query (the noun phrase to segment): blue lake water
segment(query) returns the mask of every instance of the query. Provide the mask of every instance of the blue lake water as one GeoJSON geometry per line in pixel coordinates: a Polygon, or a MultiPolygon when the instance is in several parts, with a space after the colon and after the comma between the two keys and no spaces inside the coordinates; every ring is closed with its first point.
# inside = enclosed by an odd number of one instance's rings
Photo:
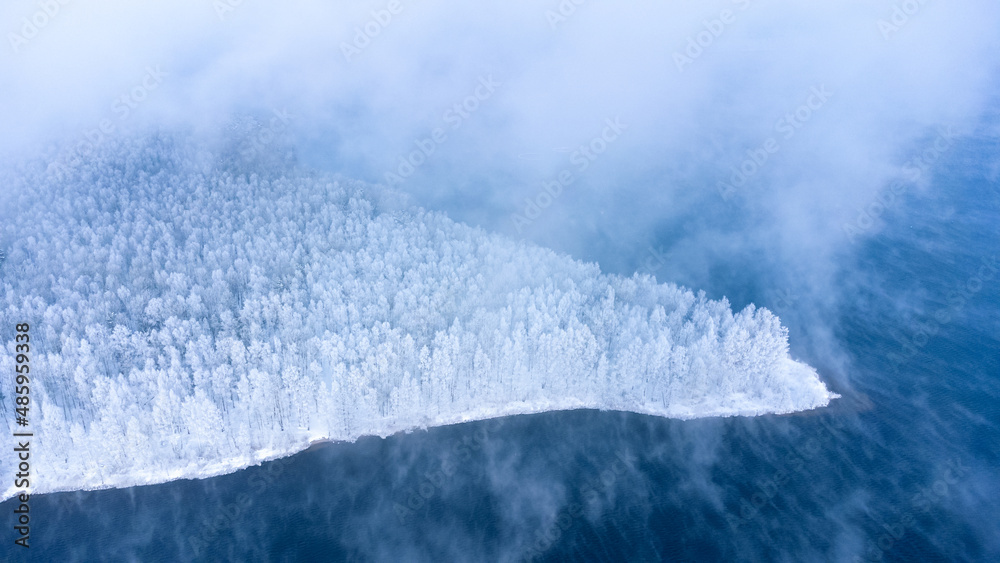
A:
{"type": "MultiPolygon", "coordinates": [[[[995,173],[980,164],[995,158],[996,146],[968,142],[949,153],[928,190],[903,193],[883,214],[884,229],[861,241],[837,266],[835,306],[822,321],[847,358],[839,364],[816,352],[821,335],[792,313],[797,307],[810,308],[808,296],[771,303],[791,326],[793,353],[828,374],[851,370],[831,383],[844,397],[827,409],[797,415],[681,421],[621,413],[586,411],[551,413],[478,422],[344,444],[321,445],[301,454],[216,478],[118,490],[50,494],[32,498],[31,561],[744,561],[998,561],[1000,554],[1000,270],[1000,192],[995,173]]],[[[757,272],[720,272],[708,294],[729,296],[735,305],[774,302],[757,272]]],[[[0,510],[9,515],[14,505],[8,500],[0,510]]]]}

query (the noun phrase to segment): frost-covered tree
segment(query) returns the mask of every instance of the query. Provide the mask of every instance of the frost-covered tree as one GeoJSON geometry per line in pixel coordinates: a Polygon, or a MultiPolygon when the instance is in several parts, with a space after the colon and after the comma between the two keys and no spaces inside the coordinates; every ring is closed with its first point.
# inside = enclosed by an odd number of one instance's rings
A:
{"type": "MultiPolygon", "coordinates": [[[[832,396],[811,368],[788,358],[787,332],[769,311],[750,307],[734,315],[727,304],[645,276],[602,276],[597,266],[452,222],[440,213],[384,210],[392,194],[376,188],[283,169],[242,175],[166,138],[126,141],[58,170],[26,167],[9,185],[0,230],[0,321],[0,340],[12,351],[14,322],[31,323],[32,426],[36,434],[35,491],[127,485],[224,472],[301,449],[317,438],[348,440],[423,426],[518,413],[571,408],[618,409],[680,418],[787,412],[826,405],[832,396]]],[[[13,357],[0,355],[4,424],[12,425],[13,357]]],[[[2,471],[10,475],[12,457],[2,456],[2,471]]]]}

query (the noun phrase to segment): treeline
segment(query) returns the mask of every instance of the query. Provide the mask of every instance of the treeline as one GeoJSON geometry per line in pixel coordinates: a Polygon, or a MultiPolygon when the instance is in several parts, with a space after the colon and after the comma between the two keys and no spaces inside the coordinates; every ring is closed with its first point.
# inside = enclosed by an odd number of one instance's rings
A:
{"type": "MultiPolygon", "coordinates": [[[[728,304],[643,276],[602,276],[596,266],[455,223],[438,213],[382,211],[379,204],[387,195],[367,186],[299,173],[268,177],[241,174],[167,138],[123,141],[68,170],[39,170],[18,176],[1,234],[2,330],[27,320],[33,327],[33,419],[40,440],[38,474],[46,489],[126,483],[206,470],[217,463],[298,449],[310,436],[349,439],[470,416],[582,406],[688,416],[809,408],[826,401],[819,391],[790,393],[786,331],[769,311],[749,307],[734,316],[728,304]]],[[[10,426],[11,358],[0,359],[4,421],[10,426]]],[[[13,334],[2,332],[9,349],[13,334]]]]}

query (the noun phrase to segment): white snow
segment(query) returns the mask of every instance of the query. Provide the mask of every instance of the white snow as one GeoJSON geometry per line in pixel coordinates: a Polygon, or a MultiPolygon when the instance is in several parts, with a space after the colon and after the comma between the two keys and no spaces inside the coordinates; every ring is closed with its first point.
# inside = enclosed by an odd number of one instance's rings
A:
{"type": "MultiPolygon", "coordinates": [[[[12,351],[15,323],[30,322],[32,493],[118,487],[221,474],[302,450],[317,439],[343,440],[505,415],[582,408],[630,411],[677,418],[785,413],[825,406],[836,395],[829,392],[812,368],[788,358],[787,331],[769,311],[751,306],[733,315],[728,304],[646,276],[602,275],[597,266],[456,223],[439,214],[393,205],[389,192],[287,170],[264,177],[220,171],[210,161],[162,139],[130,142],[62,170],[23,171],[8,185],[0,245],[6,256],[1,265],[0,339],[12,351]]],[[[10,436],[13,426],[14,358],[7,352],[0,356],[0,412],[10,436]]],[[[0,475],[14,474],[14,456],[3,454],[0,475]]],[[[18,492],[9,483],[2,499],[18,492]]]]}

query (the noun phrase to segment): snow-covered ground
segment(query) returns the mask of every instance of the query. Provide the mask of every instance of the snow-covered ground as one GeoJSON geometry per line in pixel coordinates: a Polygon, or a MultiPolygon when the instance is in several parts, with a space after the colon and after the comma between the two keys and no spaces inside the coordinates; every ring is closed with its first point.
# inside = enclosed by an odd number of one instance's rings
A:
{"type": "MultiPolygon", "coordinates": [[[[583,408],[621,410],[678,418],[786,413],[825,406],[833,397],[813,369],[788,357],[787,331],[771,312],[751,306],[734,314],[728,304],[649,277],[603,275],[597,266],[453,222],[444,216],[399,204],[390,191],[276,167],[271,173],[250,173],[229,160],[205,155],[164,138],[118,141],[91,158],[19,172],[3,201],[0,332],[6,350],[13,348],[15,322],[31,324],[32,492],[118,487],[221,474],[302,450],[317,439],[347,440],[422,427],[524,413],[583,408]]],[[[13,357],[0,355],[0,415],[12,432],[13,357]]],[[[13,457],[2,457],[2,474],[15,474],[13,457]]]]}

